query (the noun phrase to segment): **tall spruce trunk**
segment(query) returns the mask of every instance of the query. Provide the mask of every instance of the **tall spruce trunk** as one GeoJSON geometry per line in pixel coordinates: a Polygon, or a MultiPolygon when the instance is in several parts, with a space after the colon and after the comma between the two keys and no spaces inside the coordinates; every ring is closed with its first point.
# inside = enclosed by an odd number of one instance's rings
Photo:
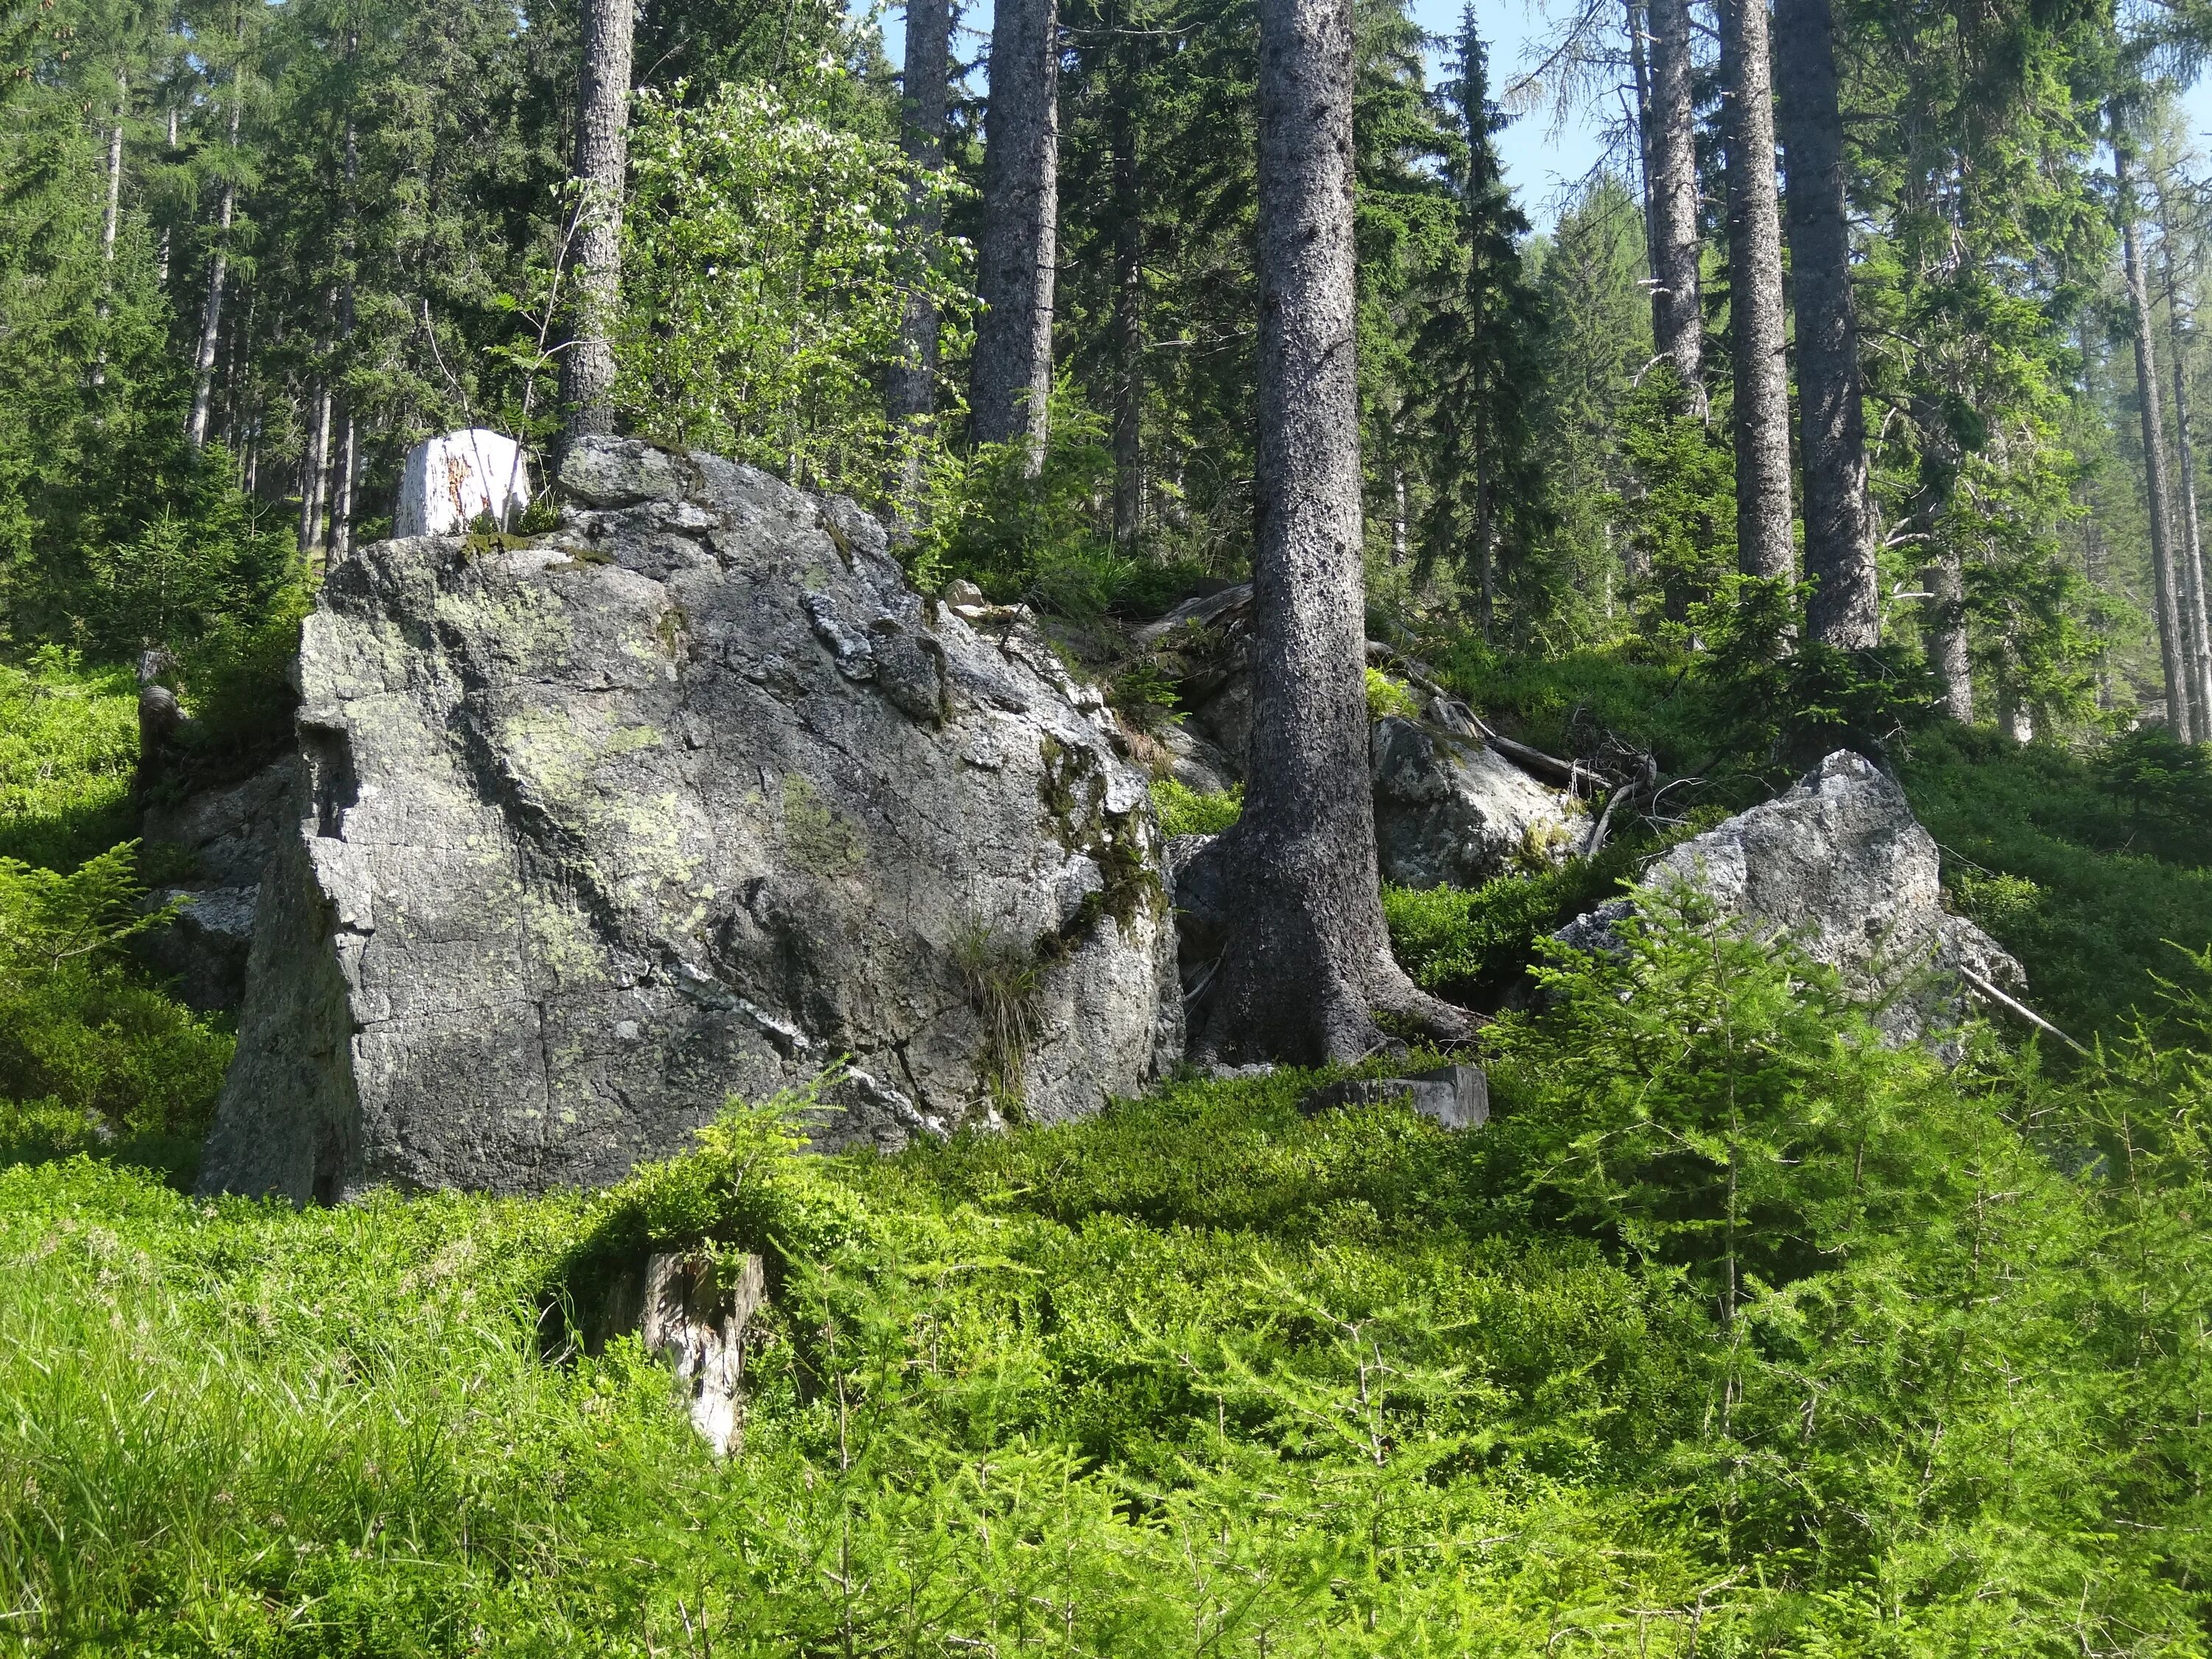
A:
{"type": "Polygon", "coordinates": [[[978,293],[985,308],[977,323],[972,367],[971,416],[975,439],[986,443],[1027,442],[1031,470],[1041,466],[1048,421],[1056,251],[1058,75],[1057,0],[1004,0],[995,15],[989,62],[978,293]]]}
{"type": "Polygon", "coordinates": [[[1940,702],[1945,714],[1963,726],[1973,723],[1975,708],[1965,607],[1963,570],[1958,548],[1947,541],[1936,560],[1924,570],[1923,578],[1932,595],[1924,633],[1927,657],[1942,688],[1940,702]]]}
{"type": "MultiPolygon", "coordinates": [[[[220,195],[216,229],[194,368],[194,392],[188,415],[186,434],[191,448],[203,448],[207,440],[213,402],[214,378],[223,305],[230,230],[235,216],[236,188],[234,176],[226,176],[220,195]]],[[[232,71],[227,137],[228,148],[234,158],[239,138],[242,99],[242,66],[232,71]]]]}
{"type": "Polygon", "coordinates": [[[329,491],[332,403],[331,391],[326,382],[318,386],[301,463],[301,505],[297,543],[302,558],[311,557],[321,544],[325,507],[329,491]]]}
{"type": "Polygon", "coordinates": [[[2162,257],[2167,299],[2178,481],[2182,523],[2173,554],[2180,579],[2179,601],[2187,646],[2191,707],[2197,720],[2196,741],[2212,739],[2212,631],[2209,631],[2203,566],[2202,536],[2187,389],[2187,352],[2179,284],[2172,252],[2174,237],[2163,185],[2159,190],[2162,257]]]}
{"type": "MultiPolygon", "coordinates": [[[[903,152],[915,165],[934,173],[943,167],[945,132],[948,117],[951,13],[948,0],[908,0],[901,115],[903,152]]],[[[908,295],[902,319],[900,355],[888,375],[886,406],[895,428],[925,428],[935,413],[940,324],[937,304],[925,294],[908,295]]],[[[918,188],[910,201],[903,228],[918,244],[933,245],[942,228],[942,200],[934,191],[918,188]]],[[[902,501],[911,503],[920,484],[919,431],[905,432],[898,491],[902,501]]]]}
{"type": "Polygon", "coordinates": [[[560,387],[565,441],[613,431],[612,390],[616,375],[611,337],[620,300],[620,240],[627,164],[627,119],[632,66],[634,0],[585,0],[573,174],[579,191],[572,283],[574,323],[571,345],[563,358],[560,387]]]}
{"type": "Polygon", "coordinates": [[[1361,492],[1356,377],[1352,124],[1352,0],[1259,0],[1257,268],[1259,276],[1257,520],[1251,656],[1254,707],[1245,808],[1238,823],[1200,854],[1201,873],[1234,896],[1196,1047],[1201,1056],[1310,1062],[1357,1059],[1382,1041],[1373,1012],[1382,1007],[1425,1018],[1440,1030],[1465,1030],[1465,1018],[1416,992],[1392,960],[1380,903],[1364,697],[1361,492]]]}
{"type": "MultiPolygon", "coordinates": [[[[1630,52],[1639,175],[1644,200],[1647,204],[1653,199],[1652,123],[1652,95],[1646,48],[1647,21],[1641,0],[1624,0],[1624,21],[1630,52]]],[[[1643,216],[1647,271],[1655,276],[1661,266],[1652,216],[1648,211],[1643,216]]]]}
{"type": "Polygon", "coordinates": [[[1776,181],[1772,83],[1766,0],[1722,0],[1723,121],[1726,145],[1733,428],[1736,469],[1738,568],[1747,574],[1767,579],[1789,577],[1795,571],[1788,389],[1779,205],[1776,181]]]}
{"type": "Polygon", "coordinates": [[[129,88],[127,70],[117,70],[118,99],[115,120],[109,131],[106,173],[106,204],[101,241],[103,263],[112,264],[118,234],[125,123],[129,106],[129,88]]]}
{"type": "Polygon", "coordinates": [[[358,454],[356,420],[349,403],[340,423],[335,476],[330,547],[330,561],[333,565],[345,562],[350,556],[358,454]]]}
{"type": "Polygon", "coordinates": [[[1650,0],[1650,210],[1654,259],[1652,301],[1655,351],[1672,362],[1695,411],[1705,410],[1699,262],[1702,247],[1691,76],[1692,37],[1688,0],[1650,0]]]}
{"type": "Polygon", "coordinates": [[[1862,649],[1880,643],[1881,618],[1875,555],[1871,532],[1857,332],[1851,284],[1843,135],[1830,0],[1777,0],[1774,25],[1796,334],[1806,574],[1817,584],[1808,605],[1808,633],[1816,641],[1843,649],[1862,649]]]}
{"type": "Polygon", "coordinates": [[[2197,728],[2179,588],[2175,575],[2163,423],[2153,339],[2153,318],[2131,179],[2131,157],[2117,111],[2111,114],[2118,214],[2121,229],[2124,270],[2130,306],[2152,549],[2155,608],[2167,702],[2167,729],[2184,741],[2197,741],[2197,728]]]}
{"type": "Polygon", "coordinates": [[[1111,440],[1114,465],[1114,537],[1116,548],[1126,553],[1134,550],[1143,532],[1142,403],[1144,393],[1143,280],[1144,240],[1138,152],[1139,133],[1135,100],[1143,68],[1136,45],[1125,43],[1118,51],[1119,84],[1113,88],[1109,122],[1114,190],[1115,370],[1111,440]]]}

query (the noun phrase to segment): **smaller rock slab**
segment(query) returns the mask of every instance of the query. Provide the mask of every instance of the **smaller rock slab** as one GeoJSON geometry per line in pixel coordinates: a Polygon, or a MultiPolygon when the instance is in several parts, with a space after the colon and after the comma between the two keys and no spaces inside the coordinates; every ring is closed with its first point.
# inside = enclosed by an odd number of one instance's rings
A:
{"type": "MultiPolygon", "coordinates": [[[[1831,754],[1787,793],[1668,850],[1644,872],[1646,886],[1682,885],[1706,897],[1727,921],[1761,937],[1788,940],[1810,958],[1834,969],[1889,1043],[1922,1042],[1956,1026],[1967,1012],[1962,976],[1970,974],[2014,994],[2026,990],[2026,975],[2019,963],[1974,923],[1943,910],[1937,844],[1915,817],[1902,788],[1863,757],[1841,750],[1831,754]]],[[[1621,948],[1616,927],[1636,911],[1633,900],[1619,898],[1576,919],[1553,937],[1579,951],[1613,951],[1621,948]]]]}
{"type": "Polygon", "coordinates": [[[1515,869],[1537,870],[1563,862],[1588,836],[1586,813],[1569,793],[1540,782],[1477,737],[1456,734],[1436,724],[1390,716],[1374,722],[1370,738],[1379,866],[1385,881],[1413,888],[1474,887],[1515,869]]]}
{"type": "Polygon", "coordinates": [[[1299,1100],[1299,1110],[1307,1116],[1355,1106],[1409,1100],[1413,1111],[1449,1131],[1476,1129],[1488,1122],[1489,1103],[1486,1076],[1480,1066],[1462,1062],[1400,1077],[1377,1079],[1352,1079],[1316,1089],[1299,1100]]]}

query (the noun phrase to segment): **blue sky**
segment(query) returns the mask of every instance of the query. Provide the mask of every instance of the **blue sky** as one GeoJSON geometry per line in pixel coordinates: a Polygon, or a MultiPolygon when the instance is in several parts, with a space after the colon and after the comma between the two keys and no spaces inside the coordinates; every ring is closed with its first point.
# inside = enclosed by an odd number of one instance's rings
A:
{"type": "MultiPolygon", "coordinates": [[[[1547,105],[1522,113],[1501,136],[1499,149],[1506,177],[1519,194],[1524,210],[1539,230],[1550,228],[1564,191],[1580,180],[1599,160],[1602,148],[1603,112],[1583,108],[1559,123],[1547,105]]],[[[1478,26],[1490,46],[1493,97],[1537,56],[1550,30],[1540,0],[1489,0],[1477,6],[1478,26]]],[[[2190,132],[2199,149],[2212,154],[2212,80],[2203,80],[2183,100],[2190,132]]],[[[1413,16],[1432,34],[1447,34],[1457,27],[1461,0],[1413,0],[1413,16]]],[[[884,17],[887,51],[896,64],[902,51],[902,21],[896,9],[884,17]]],[[[990,27],[991,0],[976,0],[963,16],[964,26],[981,34],[990,27]]],[[[1553,0],[1553,9],[1565,15],[1566,0],[1553,0]]]]}

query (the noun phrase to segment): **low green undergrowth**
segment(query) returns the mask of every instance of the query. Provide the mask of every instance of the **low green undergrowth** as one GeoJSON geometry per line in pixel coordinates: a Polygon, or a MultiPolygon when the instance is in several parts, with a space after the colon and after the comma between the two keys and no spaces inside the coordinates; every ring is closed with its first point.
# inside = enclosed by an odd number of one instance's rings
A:
{"type": "Polygon", "coordinates": [[[48,652],[28,670],[0,665],[0,1161],[46,1157],[96,1146],[179,1170],[192,1166],[233,1045],[227,1023],[198,1017],[151,980],[127,952],[130,942],[173,914],[143,909],[144,884],[129,794],[137,749],[136,679],[125,670],[87,671],[65,654],[48,652]]]}
{"type": "Polygon", "coordinates": [[[2142,787],[2144,740],[2137,738],[2082,757],[2045,744],[2017,748],[1988,733],[1937,728],[1917,741],[1903,775],[1916,811],[1942,848],[1944,884],[1956,908],[1981,924],[2022,961],[2036,1008],[2079,1039],[2121,1030],[2134,1013],[2160,1011],[2159,982],[2181,971],[2186,951],[2212,944],[2212,818],[2185,775],[2156,794],[2142,787]]]}
{"type": "Polygon", "coordinates": [[[1395,957],[1422,988],[1462,1006],[1489,1008],[1526,979],[1539,954],[1538,941],[1583,913],[1614,896],[1646,848],[1621,841],[1607,847],[1595,859],[1572,858],[1559,867],[1532,875],[1500,875],[1478,889],[1384,887],[1383,905],[1395,957]]]}
{"type": "MultiPolygon", "coordinates": [[[[1656,896],[1621,958],[1560,963],[1544,1012],[1506,1018],[1487,1037],[1498,1117],[1482,1134],[1451,1136],[1396,1105],[1304,1117],[1309,1074],[1180,1082],[1090,1121],[824,1159],[795,1151],[806,1099],[733,1109],[691,1152],[593,1199],[373,1198],[337,1212],[185,1200],[145,1176],[83,1158],[0,1174],[0,1641],[24,1650],[147,1654],[1850,1654],[2201,1653],[2207,1613],[2201,1508],[2210,1300],[2203,1051],[2137,1040],[2063,1086],[1978,1038],[1958,1072],[1879,1048],[1828,979],[1656,896]],[[763,1252],[772,1299],[750,1340],[744,1446],[718,1464],[631,1340],[580,1355],[560,1330],[564,1296],[651,1248],[763,1252]]],[[[2201,999],[2176,1014],[2209,1048],[2201,999]]]]}
{"type": "Polygon", "coordinates": [[[64,653],[49,651],[29,669],[0,664],[0,855],[52,868],[73,866],[128,837],[131,832],[129,793],[137,755],[136,679],[125,669],[85,670],[64,653]]]}

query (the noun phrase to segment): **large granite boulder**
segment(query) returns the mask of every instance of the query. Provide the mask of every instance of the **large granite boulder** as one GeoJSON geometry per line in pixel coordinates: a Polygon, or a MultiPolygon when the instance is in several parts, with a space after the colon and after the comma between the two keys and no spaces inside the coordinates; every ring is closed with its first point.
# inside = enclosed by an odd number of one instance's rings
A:
{"type": "Polygon", "coordinates": [[[1456,732],[1438,723],[1389,716],[1374,722],[1370,732],[1370,763],[1379,865],[1384,880],[1407,887],[1475,887],[1498,875],[1556,866],[1586,842],[1589,829],[1585,811],[1568,793],[1537,781],[1476,735],[1456,732]]]}
{"type": "Polygon", "coordinates": [[[1097,691],[1077,684],[1020,617],[975,625],[908,588],[873,519],[718,459],[608,439],[580,445],[563,467],[564,527],[544,538],[424,538],[377,544],[332,573],[305,628],[300,663],[302,782],[295,822],[262,888],[240,1045],[203,1163],[203,1188],[332,1200],[374,1183],[521,1191],[616,1179],[639,1159],[678,1151],[732,1092],[757,1099],[845,1062],[817,1144],[879,1143],[1013,1113],[1034,1121],[1073,1118],[1142,1085],[1182,1049],[1174,942],[1145,776],[1115,757],[1097,691]]]}
{"type": "MultiPolygon", "coordinates": [[[[1915,817],[1900,786],[1856,753],[1832,752],[1788,793],[1670,848],[1645,871],[1646,886],[1682,883],[1712,901],[1723,916],[1765,937],[1787,937],[1809,957],[1838,969],[1849,990],[1870,1006],[1875,1024],[1892,1042],[1915,1042],[1956,1025],[1966,1012],[1966,989],[1974,977],[2008,994],[2026,988],[2021,965],[1978,927],[1942,908],[1937,845],[1915,817]]],[[[1632,912],[1633,902],[1623,898],[1579,917],[1554,937],[1579,949],[1617,948],[1614,925],[1632,912]]]]}

